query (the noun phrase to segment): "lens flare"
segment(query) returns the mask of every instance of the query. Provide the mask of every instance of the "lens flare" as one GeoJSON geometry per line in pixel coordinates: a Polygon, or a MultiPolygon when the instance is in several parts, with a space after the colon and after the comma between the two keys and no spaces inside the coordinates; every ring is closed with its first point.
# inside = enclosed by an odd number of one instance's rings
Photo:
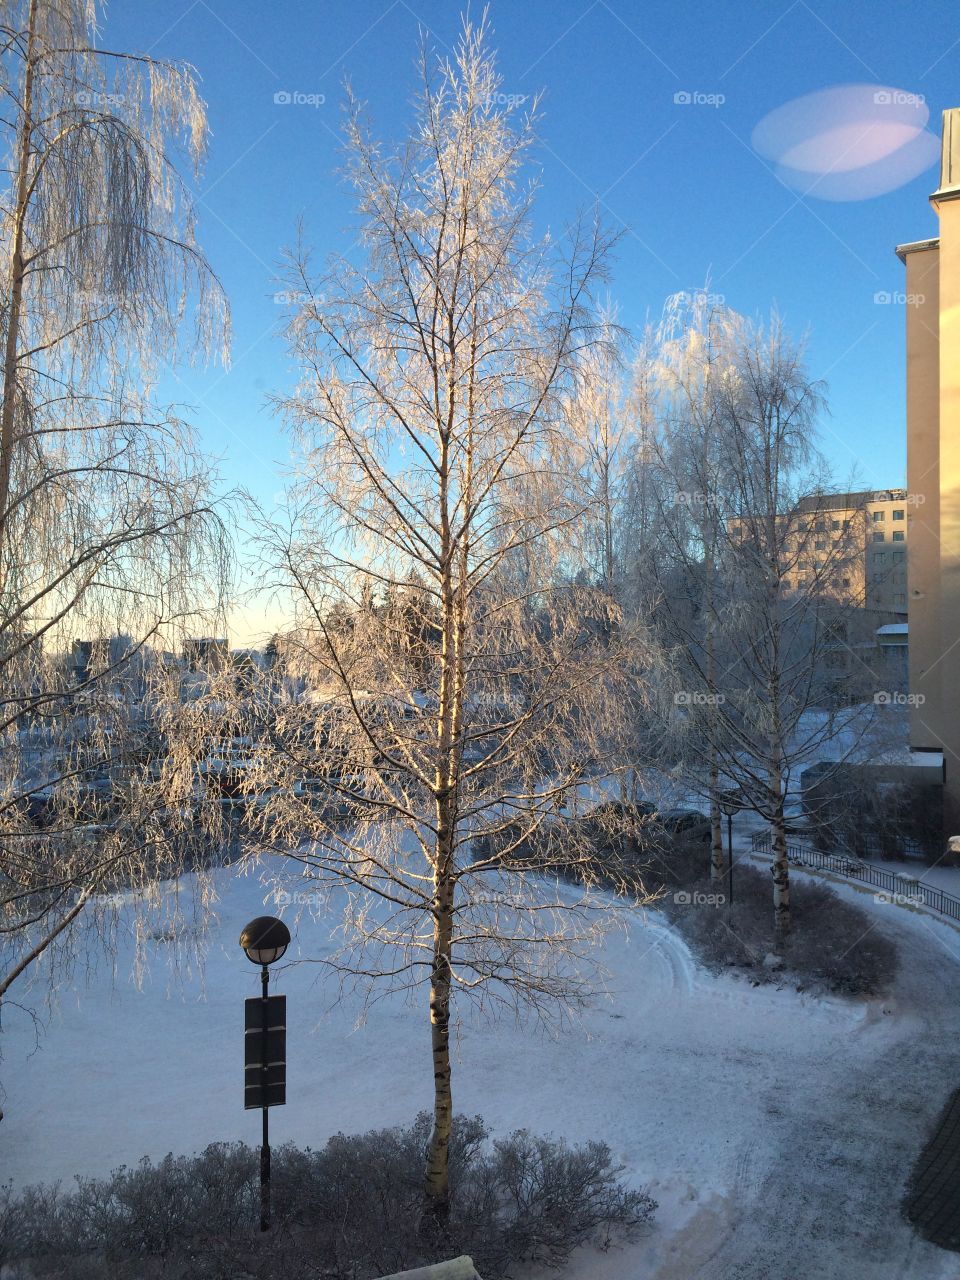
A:
{"type": "Polygon", "coordinates": [[[834,87],[799,97],[772,111],[756,125],[751,139],[756,152],[774,163],[776,175],[793,190],[828,201],[850,201],[875,197],[897,189],[938,162],[940,140],[925,127],[930,114],[923,96],[888,86],[857,84],[834,87]]]}

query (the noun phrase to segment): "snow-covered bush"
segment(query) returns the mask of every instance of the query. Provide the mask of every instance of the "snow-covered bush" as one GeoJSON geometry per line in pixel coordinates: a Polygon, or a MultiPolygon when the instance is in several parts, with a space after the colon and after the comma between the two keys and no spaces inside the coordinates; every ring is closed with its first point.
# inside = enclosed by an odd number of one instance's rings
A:
{"type": "Polygon", "coordinates": [[[0,1205],[0,1229],[9,1223],[10,1237],[0,1240],[0,1258],[8,1264],[10,1280],[149,1280],[162,1274],[168,1280],[309,1280],[363,1280],[467,1253],[486,1280],[515,1274],[517,1265],[537,1260],[560,1268],[575,1247],[591,1240],[603,1246],[631,1235],[650,1220],[657,1205],[644,1191],[624,1188],[608,1147],[600,1141],[575,1147],[521,1130],[494,1142],[480,1117],[456,1119],[450,1153],[453,1196],[449,1221],[441,1235],[422,1231],[423,1155],[430,1131],[430,1115],[422,1113],[413,1124],[351,1136],[335,1135],[320,1152],[284,1144],[272,1153],[273,1230],[263,1238],[258,1231],[258,1152],[242,1143],[211,1145],[198,1155],[144,1160],[134,1169],[120,1168],[107,1179],[80,1180],[72,1193],[57,1187],[32,1188],[0,1205]]]}
{"type": "Polygon", "coordinates": [[[795,983],[853,995],[872,994],[889,987],[897,971],[897,946],[862,909],[842,899],[828,887],[796,878],[791,886],[793,928],[784,946],[774,959],[775,945],[773,913],[770,903],[769,873],[740,863],[734,870],[734,905],[726,904],[727,885],[705,879],[692,881],[681,891],[669,890],[661,904],[702,962],[713,967],[745,966],[761,982],[790,980],[795,983]]]}

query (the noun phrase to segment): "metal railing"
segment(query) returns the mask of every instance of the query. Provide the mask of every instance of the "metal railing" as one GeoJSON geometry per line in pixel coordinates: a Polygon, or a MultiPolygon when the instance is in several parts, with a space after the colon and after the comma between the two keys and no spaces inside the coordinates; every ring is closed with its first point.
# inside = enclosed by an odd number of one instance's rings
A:
{"type": "MultiPolygon", "coordinates": [[[[829,872],[872,885],[890,895],[890,900],[899,904],[925,906],[960,923],[960,898],[908,875],[887,870],[862,861],[854,855],[821,853],[800,843],[787,841],[787,858],[793,864],[812,871],[829,872]]],[[[752,837],[753,852],[772,855],[772,840],[769,832],[757,832],[752,837]]]]}

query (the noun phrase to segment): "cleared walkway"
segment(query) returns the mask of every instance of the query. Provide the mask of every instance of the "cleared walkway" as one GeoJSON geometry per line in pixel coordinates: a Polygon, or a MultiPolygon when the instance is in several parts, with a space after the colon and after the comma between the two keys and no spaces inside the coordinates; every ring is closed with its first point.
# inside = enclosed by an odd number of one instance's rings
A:
{"type": "Polygon", "coordinates": [[[917,1161],[910,1181],[905,1205],[906,1215],[925,1239],[942,1248],[960,1252],[960,1088],[950,1098],[934,1129],[933,1134],[917,1161]]]}

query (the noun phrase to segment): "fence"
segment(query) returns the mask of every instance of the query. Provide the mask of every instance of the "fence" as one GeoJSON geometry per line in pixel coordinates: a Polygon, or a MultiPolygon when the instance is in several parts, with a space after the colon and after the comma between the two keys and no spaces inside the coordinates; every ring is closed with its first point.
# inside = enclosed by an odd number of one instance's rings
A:
{"type": "MultiPolygon", "coordinates": [[[[960,923],[960,898],[909,876],[865,863],[850,855],[821,853],[804,845],[787,841],[787,857],[791,863],[809,870],[830,872],[871,885],[893,896],[893,900],[906,904],[923,905],[960,923]]],[[[771,835],[765,831],[752,835],[753,852],[772,854],[771,835]]]]}

